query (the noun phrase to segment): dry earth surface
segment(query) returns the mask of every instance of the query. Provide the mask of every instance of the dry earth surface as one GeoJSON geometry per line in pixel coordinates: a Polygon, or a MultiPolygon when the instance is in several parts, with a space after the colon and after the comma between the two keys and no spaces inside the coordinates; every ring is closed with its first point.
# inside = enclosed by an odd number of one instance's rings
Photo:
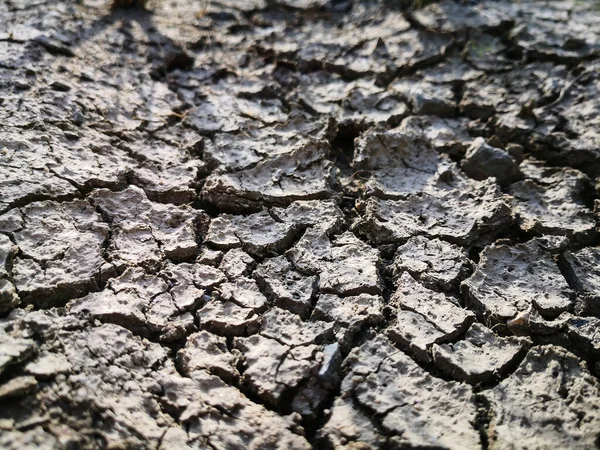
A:
{"type": "Polygon", "coordinates": [[[150,2],[145,10],[113,10],[105,0],[7,0],[0,2],[0,296],[0,447],[6,449],[558,449],[600,448],[600,237],[600,3],[593,1],[442,1],[406,11],[398,1],[300,0],[167,0],[150,2]]]}

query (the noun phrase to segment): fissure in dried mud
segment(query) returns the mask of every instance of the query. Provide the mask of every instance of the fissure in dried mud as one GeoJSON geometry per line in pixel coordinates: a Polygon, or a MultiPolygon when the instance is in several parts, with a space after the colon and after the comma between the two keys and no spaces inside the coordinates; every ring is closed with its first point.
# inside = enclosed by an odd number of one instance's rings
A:
{"type": "Polygon", "coordinates": [[[600,6],[593,0],[536,1],[216,0],[207,1],[7,0],[0,4],[0,305],[0,447],[10,449],[471,449],[590,449],[600,447],[600,246],[598,234],[600,155],[600,6]]]}

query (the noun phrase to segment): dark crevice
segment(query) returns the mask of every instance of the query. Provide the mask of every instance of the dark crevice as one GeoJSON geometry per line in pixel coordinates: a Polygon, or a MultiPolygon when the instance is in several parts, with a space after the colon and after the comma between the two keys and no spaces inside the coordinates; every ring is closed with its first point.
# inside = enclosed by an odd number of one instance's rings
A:
{"type": "Polygon", "coordinates": [[[360,134],[364,130],[361,126],[354,123],[349,123],[347,124],[339,124],[337,132],[335,136],[330,142],[330,147],[329,158],[339,170],[341,178],[353,176],[354,171],[352,167],[352,162],[354,158],[354,141],[360,134]]]}
{"type": "Polygon", "coordinates": [[[479,432],[481,445],[482,450],[490,450],[490,445],[489,426],[493,418],[493,411],[489,402],[485,396],[481,394],[474,395],[474,401],[477,409],[476,426],[479,432]]]}

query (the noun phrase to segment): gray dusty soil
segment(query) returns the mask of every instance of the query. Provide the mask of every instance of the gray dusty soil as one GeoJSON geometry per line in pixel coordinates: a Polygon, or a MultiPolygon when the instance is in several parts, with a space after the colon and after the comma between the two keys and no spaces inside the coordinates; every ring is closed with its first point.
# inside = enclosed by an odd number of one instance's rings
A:
{"type": "Polygon", "coordinates": [[[112,9],[106,0],[4,0],[0,6],[0,449],[389,449],[600,449],[600,238],[600,3],[589,0],[436,2],[405,10],[400,1],[300,0],[155,0],[142,9],[112,9]]]}

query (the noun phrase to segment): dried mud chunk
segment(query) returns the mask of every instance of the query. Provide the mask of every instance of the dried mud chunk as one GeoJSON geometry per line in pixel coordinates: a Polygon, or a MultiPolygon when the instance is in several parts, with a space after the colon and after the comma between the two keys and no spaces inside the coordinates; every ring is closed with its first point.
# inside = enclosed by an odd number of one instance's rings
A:
{"type": "Polygon", "coordinates": [[[11,311],[12,309],[16,307],[20,304],[20,300],[18,296],[14,285],[9,281],[5,279],[0,279],[0,314],[11,311]]]}
{"type": "Polygon", "coordinates": [[[316,71],[300,75],[298,82],[298,98],[301,103],[310,110],[322,115],[339,115],[342,111],[341,105],[348,96],[349,86],[340,75],[334,73],[323,71],[316,71]]]}
{"type": "Polygon", "coordinates": [[[39,379],[46,379],[51,378],[59,374],[70,372],[72,367],[71,365],[64,355],[48,353],[42,353],[36,361],[33,361],[26,365],[25,372],[38,378],[39,379]]]}
{"type": "Polygon", "coordinates": [[[170,294],[162,293],[153,298],[143,297],[136,293],[126,291],[115,293],[110,290],[105,290],[101,292],[90,294],[83,298],[72,302],[67,305],[67,310],[70,314],[82,317],[88,317],[102,321],[119,325],[143,336],[148,336],[157,333],[161,341],[166,342],[176,341],[183,338],[194,330],[194,319],[190,313],[179,310],[170,294]]]}
{"type": "Polygon", "coordinates": [[[262,294],[254,280],[246,277],[240,277],[231,282],[222,283],[219,288],[221,295],[224,300],[233,302],[244,308],[250,308],[258,312],[259,312],[265,309],[267,305],[267,298],[262,294]]]}
{"type": "Polygon", "coordinates": [[[416,236],[411,238],[403,245],[398,248],[394,257],[393,270],[395,277],[401,276],[404,271],[408,272],[425,286],[431,288],[440,288],[444,290],[449,290],[455,287],[466,274],[468,267],[468,260],[463,250],[458,246],[436,239],[430,240],[421,236],[416,236]]]}
{"type": "Polygon", "coordinates": [[[299,346],[315,344],[319,344],[331,338],[333,326],[332,324],[319,321],[315,322],[303,322],[299,316],[279,308],[273,308],[264,315],[261,326],[260,334],[268,338],[274,339],[288,346],[299,346]]]}
{"type": "Polygon", "coordinates": [[[446,153],[452,157],[462,156],[473,138],[466,132],[468,120],[464,118],[448,119],[440,118],[433,116],[410,116],[403,120],[397,130],[401,133],[420,139],[425,139],[436,151],[446,153]]]}
{"type": "Polygon", "coordinates": [[[282,223],[275,221],[267,211],[263,211],[243,218],[237,218],[236,223],[236,236],[240,239],[243,249],[252,255],[259,256],[272,256],[286,250],[291,244],[296,234],[296,228],[294,224],[288,223],[282,223]]]}
{"type": "Polygon", "coordinates": [[[512,30],[509,36],[512,42],[528,54],[531,59],[548,60],[561,63],[574,63],[586,58],[597,55],[600,51],[600,41],[596,35],[598,31],[593,29],[583,20],[577,20],[582,14],[574,14],[572,19],[567,21],[547,21],[539,20],[522,22],[512,30]]]}
{"type": "Polygon", "coordinates": [[[566,320],[567,324],[567,331],[570,337],[577,346],[577,348],[581,349],[587,354],[595,358],[600,357],[600,319],[593,317],[570,317],[566,320]]]}
{"type": "Polygon", "coordinates": [[[283,256],[279,256],[268,260],[258,266],[253,275],[257,280],[260,285],[264,286],[265,291],[274,298],[275,305],[279,307],[304,317],[308,314],[312,305],[312,300],[317,291],[318,279],[316,276],[307,276],[295,270],[290,262],[283,256]]]}
{"type": "Polygon", "coordinates": [[[70,203],[58,203],[51,201],[35,202],[19,210],[25,220],[22,228],[13,233],[13,238],[21,253],[14,261],[12,273],[15,286],[22,301],[44,307],[79,296],[96,287],[100,269],[105,262],[102,255],[104,242],[108,235],[108,227],[88,202],[78,200],[70,203]]]}
{"type": "Polygon", "coordinates": [[[286,252],[286,256],[292,263],[296,269],[304,273],[313,274],[317,274],[323,270],[323,262],[331,261],[333,259],[331,249],[332,245],[330,240],[326,233],[321,230],[308,229],[296,245],[286,252]]]}
{"type": "Polygon", "coordinates": [[[528,339],[511,337],[505,338],[497,336],[489,329],[478,323],[473,323],[467,332],[464,339],[454,343],[440,344],[434,344],[432,348],[432,355],[437,368],[458,381],[465,381],[472,384],[485,382],[504,376],[511,366],[517,362],[526,349],[531,343],[528,339]]]}
{"type": "Polygon", "coordinates": [[[564,333],[571,315],[570,313],[566,312],[561,313],[557,318],[550,320],[545,319],[532,305],[527,309],[522,311],[513,318],[506,322],[506,329],[511,333],[518,335],[539,335],[544,336],[555,335],[558,333],[564,333]]]}
{"type": "Polygon", "coordinates": [[[100,292],[90,294],[84,298],[73,301],[67,305],[68,313],[77,316],[86,317],[120,325],[146,337],[157,332],[161,341],[176,341],[191,333],[195,327],[192,315],[184,309],[179,307],[171,294],[167,291],[168,287],[166,283],[151,275],[147,275],[138,269],[130,269],[119,278],[109,281],[108,288],[100,292]]]}
{"type": "Polygon", "coordinates": [[[355,78],[361,74],[380,73],[385,71],[385,64],[381,54],[375,51],[378,47],[378,38],[385,39],[401,34],[410,28],[409,24],[398,12],[390,11],[386,18],[370,16],[373,20],[369,21],[362,17],[347,21],[342,28],[327,22],[320,22],[318,26],[307,27],[306,32],[307,36],[298,37],[286,49],[299,49],[298,56],[306,67],[324,67],[332,69],[350,77],[355,78]],[[305,41],[310,43],[305,51],[298,43],[305,41]]]}
{"type": "Polygon", "coordinates": [[[90,128],[86,128],[85,132],[75,140],[70,139],[66,133],[57,134],[49,133],[49,143],[51,150],[51,157],[46,164],[49,170],[60,178],[68,181],[80,189],[88,190],[93,187],[118,189],[125,186],[127,182],[127,173],[138,164],[124,151],[112,145],[107,136],[90,128]]]}
{"type": "Polygon", "coordinates": [[[321,292],[343,295],[354,295],[362,293],[375,294],[381,293],[381,283],[377,269],[379,261],[379,252],[358,239],[351,233],[347,232],[336,239],[331,250],[333,260],[327,262],[319,275],[319,284],[321,292]]]}
{"type": "Polygon", "coordinates": [[[159,340],[162,342],[175,342],[183,339],[192,332],[196,330],[193,315],[188,311],[184,311],[180,310],[174,298],[169,293],[165,293],[158,296],[151,301],[145,312],[146,324],[150,331],[155,333],[159,333],[159,340]]]}
{"type": "Polygon", "coordinates": [[[573,305],[572,292],[550,253],[545,250],[541,240],[534,239],[526,243],[513,246],[501,245],[492,245],[485,248],[481,254],[479,263],[473,275],[462,283],[461,288],[467,302],[472,305],[479,316],[494,322],[502,322],[513,318],[533,305],[544,318],[553,319],[573,305]]]}
{"type": "Polygon", "coordinates": [[[143,167],[135,169],[132,178],[132,182],[137,185],[141,186],[152,200],[162,203],[171,203],[177,205],[187,204],[193,202],[197,196],[194,186],[197,180],[206,170],[200,161],[188,161],[186,162],[167,164],[165,168],[158,164],[154,164],[150,162],[146,162],[143,167]]]}
{"type": "MultiPolygon", "coordinates": [[[[80,196],[76,187],[86,189],[93,187],[110,187],[114,188],[126,185],[126,174],[135,163],[124,151],[112,146],[106,136],[92,129],[87,128],[84,136],[72,141],[65,137],[62,130],[50,126],[46,133],[33,135],[28,132],[15,136],[12,132],[2,133],[4,137],[0,142],[0,147],[3,151],[0,157],[0,170],[3,176],[1,184],[3,195],[0,201],[0,212],[12,205],[36,200],[53,199],[60,200],[80,196]]],[[[41,111],[37,114],[48,114],[48,111],[41,111]]]]}
{"type": "Polygon", "coordinates": [[[201,264],[181,263],[179,264],[169,264],[161,271],[161,275],[167,279],[171,286],[171,293],[175,298],[179,298],[178,303],[183,308],[185,304],[190,304],[190,297],[193,299],[201,297],[205,289],[213,288],[228,280],[225,274],[218,269],[207,265],[201,264]]]}
{"type": "Polygon", "coordinates": [[[466,59],[476,68],[488,72],[498,72],[510,70],[514,63],[507,55],[507,49],[505,43],[501,37],[483,33],[470,34],[470,39],[465,48],[466,59]]]}
{"type": "Polygon", "coordinates": [[[0,190],[2,194],[0,198],[0,212],[4,212],[12,207],[32,201],[39,200],[53,199],[60,200],[75,197],[78,193],[77,189],[67,181],[48,171],[47,164],[51,159],[51,152],[45,138],[35,131],[1,129],[0,134],[0,190]]]}
{"type": "Polygon", "coordinates": [[[223,214],[211,220],[205,240],[206,243],[217,248],[224,250],[240,247],[241,243],[236,234],[237,229],[236,216],[225,214],[223,214]]]}
{"type": "Polygon", "coordinates": [[[28,448],[34,448],[40,450],[53,450],[60,448],[57,438],[52,434],[45,431],[40,425],[32,429],[24,431],[12,430],[3,430],[0,434],[0,447],[6,450],[20,450],[28,448]]]}
{"type": "Polygon", "coordinates": [[[390,303],[397,308],[396,319],[393,325],[389,328],[387,333],[389,338],[400,346],[408,349],[419,359],[425,361],[431,361],[430,351],[432,344],[451,340],[456,338],[464,332],[475,319],[474,313],[457,306],[448,296],[425,288],[407,273],[405,272],[399,280],[399,287],[390,299],[390,303]]]}
{"type": "MultiPolygon", "coordinates": [[[[549,63],[532,63],[507,72],[502,72],[497,74],[489,73],[485,79],[467,82],[464,88],[463,97],[460,103],[461,112],[472,118],[485,120],[497,113],[499,115],[492,122],[496,135],[505,142],[522,142],[533,129],[536,123],[532,109],[539,103],[548,103],[555,98],[544,99],[541,87],[550,79],[559,84],[570,77],[565,66],[556,65],[549,63]]],[[[490,45],[493,53],[495,42],[484,42],[480,45],[490,45]]],[[[498,50],[503,51],[503,47],[498,50]]]]}
{"type": "Polygon", "coordinates": [[[381,294],[381,283],[378,272],[379,254],[378,250],[373,248],[361,241],[349,232],[344,233],[331,242],[324,232],[316,229],[309,229],[295,246],[286,253],[288,257],[298,271],[319,275],[319,287],[321,292],[342,295],[355,295],[363,293],[376,294],[381,294]]]}
{"type": "Polygon", "coordinates": [[[11,379],[3,384],[0,385],[0,401],[5,401],[6,399],[24,396],[25,395],[33,390],[38,386],[38,382],[36,381],[35,377],[31,376],[20,376],[11,379]]]}
{"type": "Polygon", "coordinates": [[[263,161],[253,168],[235,173],[225,174],[213,174],[208,177],[202,191],[202,198],[223,211],[236,212],[236,213],[260,209],[263,206],[285,206],[296,200],[323,199],[329,197],[334,193],[332,187],[336,180],[336,171],[331,162],[326,159],[327,153],[327,147],[325,143],[317,141],[288,154],[279,156],[263,161]]]}
{"type": "MultiPolygon", "coordinates": [[[[156,382],[149,377],[148,367],[163,365],[168,355],[159,345],[136,339],[129,331],[115,325],[105,325],[74,334],[62,329],[59,334],[65,348],[65,354],[73,366],[73,374],[63,381],[58,381],[57,389],[73,386],[73,391],[67,400],[68,404],[75,406],[85,404],[89,410],[100,410],[110,404],[113,412],[113,424],[103,429],[101,425],[98,430],[110,445],[140,445],[140,435],[145,440],[157,442],[168,423],[153,394],[157,389],[156,382]],[[128,389],[128,396],[124,399],[121,393],[123,389],[128,389]],[[127,378],[119,377],[118,374],[127,371],[127,378]],[[144,430],[144,434],[138,434],[137,430],[144,430]]],[[[47,397],[52,395],[51,391],[43,394],[47,397]]]]}
{"type": "Polygon", "coordinates": [[[455,100],[455,96],[451,84],[437,84],[429,83],[424,81],[400,80],[391,85],[390,89],[404,99],[411,105],[413,115],[432,115],[440,117],[454,117],[457,113],[457,105],[455,100]]]}
{"type": "Polygon", "coordinates": [[[205,329],[215,334],[227,336],[240,336],[255,333],[259,327],[259,317],[254,309],[242,307],[232,302],[222,302],[218,300],[212,299],[197,313],[200,323],[200,328],[205,329]]]}
{"type": "Polygon", "coordinates": [[[217,250],[212,250],[208,248],[202,248],[196,260],[196,263],[211,266],[218,266],[223,256],[223,251],[217,250]]]}
{"type": "Polygon", "coordinates": [[[451,298],[444,294],[433,291],[424,287],[409,274],[405,272],[400,279],[398,288],[391,297],[390,303],[400,308],[416,312],[424,317],[445,333],[454,334],[459,333],[467,327],[474,319],[473,313],[460,307],[451,298]]]}
{"type": "Polygon", "coordinates": [[[385,443],[392,448],[416,448],[427,447],[461,449],[480,449],[479,433],[473,425],[476,414],[476,406],[471,402],[472,392],[468,385],[445,381],[432,377],[407,356],[395,348],[387,338],[380,336],[352,351],[343,363],[348,372],[341,385],[342,396],[335,400],[330,418],[320,432],[322,438],[338,448],[378,448],[385,443]]]}
{"type": "Polygon", "coordinates": [[[589,179],[582,173],[574,169],[553,169],[544,171],[543,179],[536,181],[528,179],[512,185],[509,192],[514,198],[513,203],[515,211],[520,221],[521,228],[528,232],[565,235],[574,239],[588,242],[595,236],[595,223],[592,211],[587,208],[581,198],[589,179]]]}
{"type": "Polygon", "coordinates": [[[329,419],[325,425],[319,432],[319,439],[334,448],[339,449],[350,450],[363,448],[368,449],[383,448],[387,440],[383,431],[376,428],[372,415],[364,412],[359,408],[355,407],[352,399],[347,397],[338,397],[334,402],[329,419]]]}
{"type": "Polygon", "coordinates": [[[370,177],[366,189],[374,195],[381,198],[392,199],[404,198],[411,194],[435,189],[444,166],[450,167],[453,163],[441,156],[428,145],[401,134],[383,133],[370,133],[360,137],[356,141],[356,152],[351,166],[357,171],[369,171],[370,177]]]}
{"type": "MultiPolygon", "coordinates": [[[[73,425],[83,441],[80,445],[88,446],[93,443],[85,431],[94,429],[94,440],[99,436],[110,447],[128,448],[157,447],[163,445],[180,448],[212,448],[273,447],[276,441],[290,448],[308,448],[305,440],[289,431],[294,426],[293,420],[282,418],[251,402],[236,389],[226,385],[223,381],[200,370],[193,373],[193,378],[181,377],[164,347],[135,336],[117,325],[104,325],[83,330],[61,329],[60,320],[54,322],[56,336],[49,335],[50,345],[60,345],[65,355],[73,366],[73,372],[57,378],[47,389],[43,388],[36,395],[41,403],[59,411],[59,421],[73,425]],[[93,424],[77,419],[76,411],[83,409],[101,417],[110,408],[109,424],[102,421],[93,424]],[[163,411],[175,414],[177,421],[163,411]]],[[[31,418],[36,420],[35,409],[31,418]]]]}
{"type": "Polygon", "coordinates": [[[425,81],[437,84],[449,83],[454,84],[461,83],[478,79],[483,75],[483,72],[474,68],[471,64],[462,57],[457,55],[446,55],[444,61],[430,67],[424,68],[418,72],[423,75],[425,81]]]}
{"type": "Polygon", "coordinates": [[[586,364],[564,349],[553,346],[533,347],[516,371],[496,387],[484,394],[490,402],[493,413],[490,425],[490,446],[498,449],[529,448],[561,448],[584,449],[593,448],[597,443],[600,426],[600,414],[597,406],[600,401],[600,386],[597,380],[589,373],[586,364]]]}
{"type": "MultiPolygon", "coordinates": [[[[0,216],[0,232],[4,233],[9,234],[13,232],[18,231],[23,229],[25,225],[26,219],[22,211],[17,208],[13,208],[0,216]]],[[[7,252],[7,257],[13,252],[12,249],[5,248],[4,252],[7,252]]],[[[5,240],[5,245],[8,244],[5,240]]]]}
{"type": "Polygon", "coordinates": [[[340,124],[349,123],[359,123],[364,126],[375,125],[386,127],[398,125],[402,119],[407,116],[410,112],[407,106],[398,95],[389,93],[389,91],[378,86],[372,81],[359,80],[349,87],[347,96],[342,99],[342,105],[343,111],[339,117],[340,124]]]}
{"type": "Polygon", "coordinates": [[[242,377],[243,382],[249,385],[263,399],[273,405],[278,405],[286,393],[291,393],[293,397],[292,406],[296,411],[307,416],[314,416],[317,408],[326,398],[327,386],[319,384],[319,375],[325,376],[325,381],[337,371],[332,368],[322,371],[324,364],[328,364],[325,348],[322,343],[331,336],[332,325],[322,322],[303,322],[298,316],[275,307],[265,314],[259,334],[246,338],[236,338],[235,345],[242,353],[246,367],[242,377]]]}
{"type": "MultiPolygon", "coordinates": [[[[292,56],[296,59],[300,68],[304,71],[319,69],[327,65],[340,54],[348,43],[344,41],[344,34],[329,21],[319,21],[310,25],[306,24],[299,32],[286,33],[282,33],[282,37],[285,39],[283,43],[275,42],[274,47],[277,52],[292,56]]],[[[350,42],[357,42],[355,38],[350,38],[350,42]]]]}
{"type": "Polygon", "coordinates": [[[303,380],[309,378],[311,374],[315,374],[320,362],[312,359],[317,350],[316,346],[312,345],[304,348],[305,354],[294,354],[300,351],[292,352],[290,347],[281,344],[275,340],[258,335],[247,338],[240,338],[235,342],[236,348],[243,354],[244,362],[247,367],[243,375],[243,382],[251,386],[256,393],[272,405],[277,405],[286,388],[294,388],[303,380]],[[282,365],[289,356],[289,361],[283,372],[279,375],[282,365]]]}
{"type": "Polygon", "coordinates": [[[108,250],[108,254],[111,262],[116,265],[134,266],[138,265],[151,272],[156,272],[161,267],[164,257],[159,245],[154,236],[150,227],[142,224],[134,224],[130,226],[125,225],[115,229],[108,250]]]}
{"type": "Polygon", "coordinates": [[[149,227],[155,240],[160,243],[160,247],[167,258],[177,261],[185,260],[194,257],[197,247],[196,240],[196,231],[200,232],[208,223],[208,217],[204,212],[195,210],[186,205],[180,206],[150,202],[143,190],[133,185],[120,192],[113,192],[106,189],[97,190],[91,193],[89,199],[96,206],[109,218],[115,226],[126,227],[134,226],[149,227]]]}
{"type": "Polygon", "coordinates": [[[213,448],[217,449],[252,448],[287,448],[297,450],[307,450],[312,448],[302,436],[303,431],[297,416],[281,416],[249,400],[235,388],[228,385],[218,378],[199,371],[194,373],[192,379],[179,376],[173,369],[156,374],[156,379],[164,392],[163,403],[184,424],[186,428],[175,426],[168,430],[163,441],[164,445],[177,448],[187,441],[190,448],[213,448]],[[177,432],[169,435],[171,429],[177,432]]]}
{"type": "Polygon", "coordinates": [[[169,284],[161,277],[150,275],[138,268],[127,268],[119,277],[109,280],[107,287],[115,293],[126,292],[133,292],[139,296],[150,299],[169,290],[169,284]]]}
{"type": "Polygon", "coordinates": [[[212,140],[205,140],[205,147],[203,153],[203,159],[211,170],[217,169],[221,172],[234,172],[250,168],[265,159],[288,154],[310,145],[314,142],[314,138],[325,138],[327,129],[326,121],[319,121],[312,117],[308,117],[303,113],[293,109],[286,123],[279,123],[268,127],[258,126],[245,129],[242,134],[224,133],[217,133],[212,140]]]}
{"type": "Polygon", "coordinates": [[[462,99],[459,104],[460,112],[470,118],[475,119],[481,119],[485,120],[495,114],[497,105],[501,104],[508,92],[504,87],[493,84],[483,84],[477,81],[465,83],[462,99]]]}
{"type": "MultiPolygon", "coordinates": [[[[551,103],[546,107],[535,108],[534,112],[540,125],[532,137],[533,149],[544,159],[552,158],[558,162],[572,166],[591,174],[598,174],[600,167],[600,154],[597,150],[600,146],[600,106],[596,100],[598,96],[598,69],[585,63],[589,71],[580,72],[573,84],[569,83],[567,92],[566,82],[557,89],[560,93],[555,93],[550,99],[557,97],[561,99],[558,105],[551,103]],[[562,91],[567,94],[561,95],[562,91]]],[[[575,74],[568,74],[564,76],[565,81],[575,78],[575,74]]]]}
{"type": "Polygon", "coordinates": [[[143,188],[150,199],[162,203],[172,203],[178,205],[189,203],[195,200],[196,196],[195,188],[198,178],[206,173],[206,166],[204,162],[193,157],[194,148],[200,148],[203,143],[199,136],[189,135],[173,139],[169,138],[175,131],[168,127],[162,131],[166,136],[165,140],[157,140],[145,139],[143,133],[127,133],[127,141],[121,145],[130,154],[140,162],[139,166],[133,169],[131,175],[131,182],[143,188]],[[186,139],[182,144],[180,138],[186,139]]]}
{"type": "Polygon", "coordinates": [[[319,320],[329,322],[333,322],[335,335],[342,349],[348,349],[352,346],[353,341],[366,326],[375,326],[383,322],[384,319],[382,314],[384,303],[381,296],[366,294],[361,294],[356,296],[342,297],[330,294],[321,294],[315,306],[311,316],[311,320],[319,320]]]}
{"type": "Polygon", "coordinates": [[[422,315],[412,311],[406,310],[399,310],[395,315],[395,320],[387,330],[386,334],[388,338],[398,346],[404,349],[408,352],[417,360],[424,362],[429,362],[432,360],[430,350],[434,343],[443,341],[446,336],[444,332],[436,327],[434,324],[426,320],[422,315]]]}
{"type": "Polygon", "coordinates": [[[238,352],[229,352],[227,345],[226,338],[214,335],[204,330],[193,334],[187,338],[185,347],[177,352],[177,362],[183,374],[187,376],[192,376],[195,371],[203,370],[214,374],[226,381],[230,381],[235,380],[240,376],[236,367],[239,357],[238,352]]]}
{"type": "Polygon", "coordinates": [[[285,122],[287,115],[282,110],[282,106],[279,100],[266,100],[257,102],[241,98],[225,93],[221,93],[217,95],[211,94],[204,99],[200,101],[198,105],[185,120],[191,127],[200,132],[228,132],[237,131],[246,126],[255,122],[267,124],[272,124],[276,122],[285,122]]]}
{"type": "Polygon", "coordinates": [[[487,144],[483,138],[477,138],[467,151],[464,159],[461,165],[461,169],[469,176],[477,180],[482,180],[491,177],[495,177],[499,184],[504,185],[519,179],[521,175],[517,164],[509,154],[500,148],[493,147],[487,144]]]}
{"type": "Polygon", "coordinates": [[[227,171],[232,171],[241,170],[251,166],[261,161],[266,151],[270,146],[268,140],[266,143],[249,138],[227,133],[219,133],[215,135],[213,142],[207,140],[204,151],[203,158],[207,163],[210,169],[217,168],[227,171]]]}
{"type": "Polygon", "coordinates": [[[371,198],[366,202],[365,213],[352,227],[353,231],[365,235],[373,244],[382,244],[403,242],[415,235],[422,235],[432,238],[439,238],[458,245],[468,245],[492,240],[494,235],[512,221],[511,212],[496,184],[489,179],[474,187],[472,192],[455,190],[435,196],[428,194],[413,195],[404,200],[383,200],[371,198]]]}
{"type": "Polygon", "coordinates": [[[572,285],[578,291],[578,299],[575,309],[578,314],[600,316],[600,247],[588,247],[573,253],[566,252],[564,258],[568,272],[567,276],[572,285]]]}
{"type": "Polygon", "coordinates": [[[0,278],[5,278],[8,274],[8,270],[11,264],[13,259],[16,255],[18,251],[18,247],[12,243],[12,242],[5,234],[0,234],[0,278]]]}
{"type": "Polygon", "coordinates": [[[492,7],[488,8],[484,5],[470,6],[460,5],[452,1],[446,0],[441,2],[432,4],[411,13],[411,16],[423,27],[445,33],[452,33],[467,32],[470,30],[498,30],[506,28],[512,24],[512,21],[505,12],[492,7]]]}
{"type": "Polygon", "coordinates": [[[333,66],[351,70],[357,73],[385,74],[388,69],[391,73],[398,69],[420,68],[441,60],[451,40],[450,38],[439,34],[413,29],[412,29],[383,38],[379,37],[365,41],[346,52],[333,62],[333,66]]]}
{"type": "MultiPolygon", "coordinates": [[[[139,82],[133,81],[135,87],[128,88],[127,83],[124,79],[120,85],[116,86],[116,96],[120,96],[124,90],[127,90],[128,100],[125,105],[130,108],[134,105],[135,110],[130,110],[132,119],[140,122],[140,126],[136,126],[135,129],[141,129],[151,133],[164,128],[169,119],[185,108],[184,103],[177,94],[167,83],[153,79],[146,78],[139,82]],[[132,92],[138,97],[132,103],[132,92]]],[[[193,63],[194,58],[177,44],[162,37],[161,49],[159,50],[161,54],[159,58],[164,60],[160,64],[170,65],[169,69],[174,69],[178,63],[180,68],[192,69],[188,66],[193,63]]],[[[155,62],[149,71],[154,77],[160,69],[155,62]]],[[[116,97],[114,103],[108,102],[111,107],[120,104],[116,97]]],[[[132,69],[131,75],[136,78],[140,76],[132,69]]],[[[144,39],[140,35],[132,36],[132,39],[144,39]]],[[[153,55],[148,58],[153,59],[158,57],[153,55]]]]}
{"type": "Polygon", "coordinates": [[[534,129],[536,124],[533,118],[529,117],[525,117],[518,112],[520,111],[508,111],[510,112],[499,114],[494,120],[495,135],[501,142],[505,143],[514,142],[525,143],[528,137],[534,129]]]}
{"type": "Polygon", "coordinates": [[[37,348],[34,340],[18,337],[14,337],[2,330],[0,330],[0,375],[6,369],[13,365],[18,364],[28,359],[35,353],[37,348]]]}
{"type": "Polygon", "coordinates": [[[345,220],[342,211],[333,200],[308,200],[306,201],[296,201],[286,208],[275,207],[271,211],[274,217],[279,221],[292,224],[298,227],[316,227],[322,229],[328,234],[332,234],[341,230],[345,220]]]}
{"type": "Polygon", "coordinates": [[[255,262],[253,258],[241,249],[231,249],[223,257],[219,265],[219,269],[225,273],[231,280],[242,276],[248,275],[255,262]]]}

